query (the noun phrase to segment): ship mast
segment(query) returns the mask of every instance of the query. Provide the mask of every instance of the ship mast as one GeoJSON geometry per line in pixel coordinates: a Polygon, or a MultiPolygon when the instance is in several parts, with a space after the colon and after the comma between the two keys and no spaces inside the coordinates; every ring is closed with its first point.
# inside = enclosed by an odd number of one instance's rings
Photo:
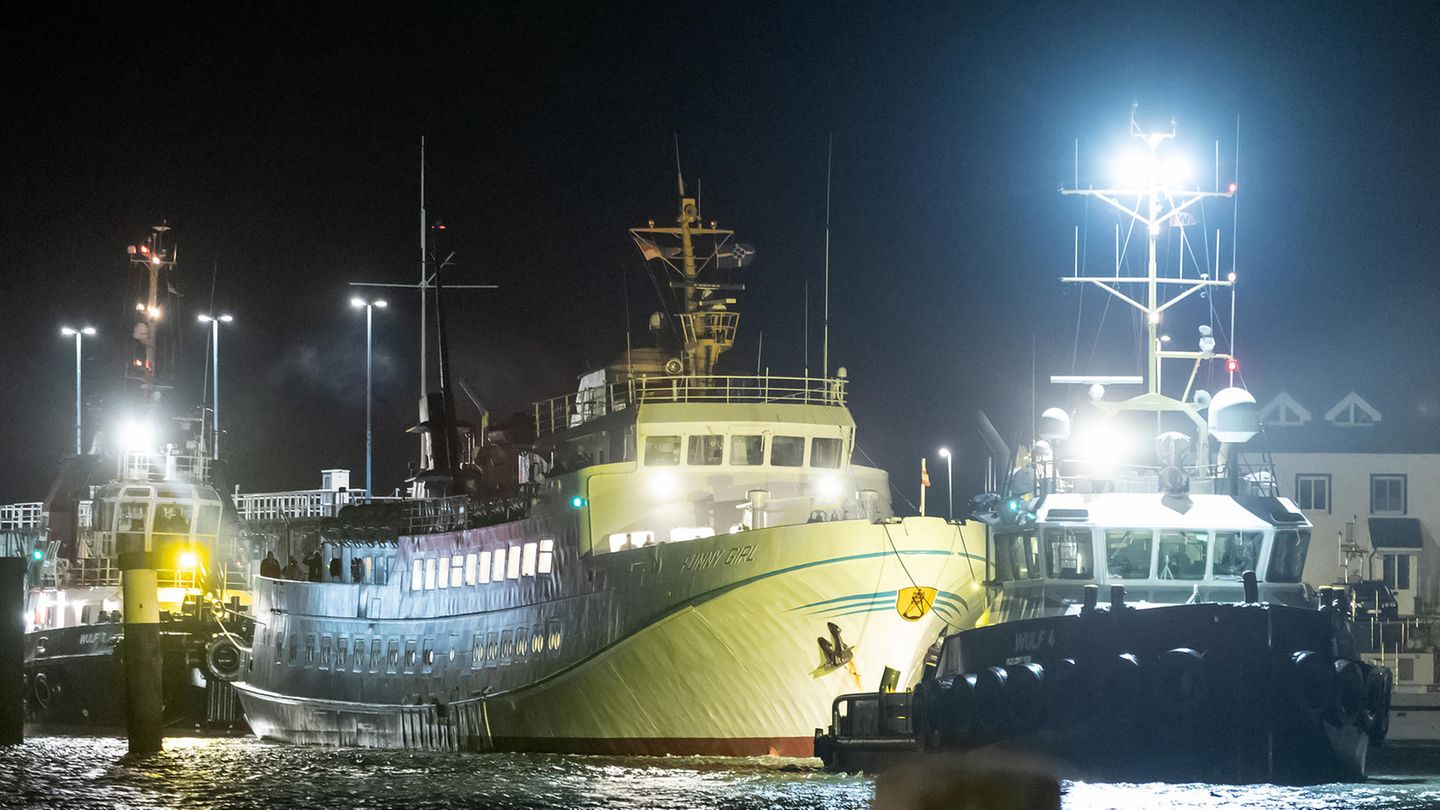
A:
{"type": "Polygon", "coordinates": [[[1233,183],[1224,191],[1218,187],[1211,191],[1183,188],[1183,164],[1178,156],[1166,160],[1161,151],[1177,134],[1173,120],[1169,131],[1152,132],[1142,129],[1135,119],[1135,106],[1131,106],[1130,133],[1144,145],[1144,151],[1128,163],[1122,185],[1106,188],[1060,188],[1063,195],[1093,197],[1121,212],[1145,230],[1147,242],[1146,272],[1144,276],[1122,275],[1118,257],[1114,276],[1080,276],[1078,261],[1074,275],[1061,278],[1062,282],[1093,284],[1143,313],[1146,321],[1146,394],[1119,405],[1121,410],[1190,410],[1186,402],[1165,396],[1162,386],[1161,361],[1167,359],[1188,359],[1198,365],[1202,360],[1217,359],[1232,360],[1232,354],[1213,352],[1213,341],[1207,351],[1164,350],[1158,331],[1163,312],[1197,292],[1212,287],[1234,287],[1234,272],[1221,279],[1218,266],[1218,230],[1216,268],[1207,268],[1196,277],[1161,277],[1158,272],[1158,240],[1163,226],[1179,227],[1192,218],[1189,209],[1210,198],[1233,198],[1236,190],[1233,183]],[[1145,293],[1143,302],[1121,291],[1119,284],[1144,284],[1145,293]],[[1168,294],[1160,294],[1163,286],[1168,294]]]}
{"type": "Polygon", "coordinates": [[[132,335],[136,344],[126,371],[126,378],[140,381],[143,397],[147,403],[153,402],[157,389],[157,371],[160,361],[157,334],[159,322],[165,313],[160,305],[160,276],[163,271],[174,266],[176,259],[175,250],[164,245],[164,236],[171,229],[167,224],[153,226],[151,233],[145,242],[129,246],[127,250],[132,264],[140,268],[143,275],[141,298],[134,305],[136,322],[132,335]]]}

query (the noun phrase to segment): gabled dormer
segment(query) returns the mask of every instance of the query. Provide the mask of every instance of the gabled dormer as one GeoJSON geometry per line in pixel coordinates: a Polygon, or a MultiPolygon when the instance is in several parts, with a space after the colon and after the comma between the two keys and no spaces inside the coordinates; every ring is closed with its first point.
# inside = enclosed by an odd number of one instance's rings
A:
{"type": "Polygon", "coordinates": [[[1290,395],[1282,391],[1267,404],[1260,414],[1261,421],[1266,427],[1282,426],[1286,427],[1295,426],[1300,426],[1310,421],[1312,417],[1311,413],[1290,395]]]}
{"type": "Polygon", "coordinates": [[[1323,415],[1325,420],[1337,426],[1348,427],[1369,426],[1382,420],[1380,412],[1356,393],[1353,390],[1323,415]]]}

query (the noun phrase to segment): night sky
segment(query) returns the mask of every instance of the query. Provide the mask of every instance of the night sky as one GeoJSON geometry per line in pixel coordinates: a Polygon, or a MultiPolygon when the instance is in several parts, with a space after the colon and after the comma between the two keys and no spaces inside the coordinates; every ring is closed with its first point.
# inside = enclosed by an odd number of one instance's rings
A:
{"type": "MultiPolygon", "coordinates": [[[[319,486],[319,468],[345,465],[364,477],[364,317],[348,306],[350,280],[413,282],[418,272],[418,145],[428,137],[431,215],[448,225],[441,253],[456,252],[451,282],[501,286],[449,297],[457,372],[499,414],[574,389],[577,375],[625,348],[625,288],[637,341],[656,302],[625,228],[674,218],[676,136],[689,187],[702,186],[704,214],[758,247],[732,370],[754,371],[759,331],[772,374],[799,374],[805,366],[803,305],[810,285],[810,370],[818,370],[827,137],[833,132],[831,360],[849,369],[860,447],[913,499],[919,458],[943,443],[958,447],[957,493],[974,489],[983,465],[972,412],[984,407],[1008,437],[1030,421],[1033,346],[1036,373],[1134,371],[1131,316],[1110,309],[1099,341],[1091,322],[1074,353],[1078,292],[1054,280],[1071,269],[1074,226],[1089,223],[1087,261],[1105,265],[1112,224],[1055,192],[1072,178],[1078,138],[1082,178],[1105,183],[1109,157],[1124,144],[1132,100],[1143,123],[1163,129],[1173,116],[1203,178],[1213,176],[1214,141],[1221,141],[1221,180],[1233,179],[1237,116],[1240,130],[1239,345],[1244,381],[1261,398],[1292,385],[1350,391],[1440,430],[1440,10],[1433,4],[1002,4],[626,4],[345,4],[33,5],[7,19],[3,166],[5,390],[0,411],[0,503],[39,499],[73,439],[73,343],[58,335],[61,324],[94,323],[101,335],[86,345],[86,387],[100,398],[117,386],[127,349],[126,247],[166,218],[180,247],[180,403],[199,401],[212,275],[216,310],[235,314],[220,340],[223,449],[245,491],[319,486]]],[[[377,491],[397,487],[411,458],[418,381],[416,293],[396,290],[376,320],[377,491]]],[[[1040,386],[1038,407],[1071,396],[1040,386]]],[[[1083,301],[1090,316],[1102,306],[1093,291],[1083,301]]]]}

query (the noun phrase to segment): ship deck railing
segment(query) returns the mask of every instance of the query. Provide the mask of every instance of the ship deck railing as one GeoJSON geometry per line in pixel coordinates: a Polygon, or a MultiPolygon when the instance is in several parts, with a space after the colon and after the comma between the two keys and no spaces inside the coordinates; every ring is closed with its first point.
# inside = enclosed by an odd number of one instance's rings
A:
{"type": "Polygon", "coordinates": [[[11,504],[0,505],[0,530],[17,530],[40,527],[43,510],[43,502],[23,502],[11,504]]]}
{"type": "Polygon", "coordinates": [[[534,403],[533,412],[537,437],[578,426],[612,413],[622,411],[635,405],[651,403],[775,403],[844,406],[848,379],[841,377],[786,377],[765,375],[661,375],[632,377],[624,381],[597,386],[534,403]]]}
{"type": "MultiPolygon", "coordinates": [[[[53,566],[47,565],[40,582],[45,586],[75,586],[106,587],[119,586],[121,582],[121,572],[115,557],[106,558],[54,559],[53,566]]],[[[200,587],[199,572],[194,569],[170,568],[156,570],[157,587],[191,589],[200,587]]]]}
{"type": "Polygon", "coordinates": [[[211,459],[205,456],[168,452],[157,453],[138,451],[125,452],[121,462],[121,477],[126,482],[171,482],[210,483],[211,459]]]}
{"type": "MultiPolygon", "coordinates": [[[[1163,488],[1161,480],[1164,468],[1157,465],[1098,465],[1081,460],[1063,459],[1057,468],[1048,462],[1039,464],[1038,489],[1051,492],[1109,493],[1139,494],[1160,492],[1163,488]]],[[[1233,485],[1236,494],[1275,496],[1280,494],[1272,466],[1261,464],[1236,463],[1233,472],[1217,465],[1188,466],[1184,468],[1188,492],[1195,494],[1231,494],[1233,485]]]]}
{"type": "Polygon", "coordinates": [[[352,504],[391,502],[405,500],[398,497],[384,496],[371,498],[363,488],[345,490],[323,489],[251,493],[238,493],[233,497],[239,519],[246,521],[260,521],[320,517],[334,517],[342,507],[352,504]]]}

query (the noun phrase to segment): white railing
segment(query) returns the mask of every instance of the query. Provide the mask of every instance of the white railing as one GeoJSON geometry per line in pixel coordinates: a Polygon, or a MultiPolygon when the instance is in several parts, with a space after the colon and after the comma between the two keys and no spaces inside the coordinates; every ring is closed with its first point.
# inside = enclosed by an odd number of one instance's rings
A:
{"type": "Polygon", "coordinates": [[[613,412],[621,411],[634,404],[655,403],[787,403],[844,406],[847,378],[781,377],[762,375],[679,375],[630,378],[625,382],[584,389],[574,393],[533,403],[536,435],[543,436],[562,429],[579,425],[613,412]]]}
{"type": "Polygon", "coordinates": [[[322,489],[259,493],[243,493],[234,495],[234,502],[240,520],[253,521],[313,517],[332,517],[345,505],[365,501],[364,490],[331,490],[322,489]]]}
{"type": "Polygon", "coordinates": [[[43,504],[42,502],[23,502],[14,504],[0,505],[0,530],[12,530],[34,528],[40,527],[43,504]]]}
{"type": "Polygon", "coordinates": [[[152,482],[169,481],[181,481],[199,483],[206,483],[209,479],[210,458],[203,456],[184,455],[173,453],[127,452],[122,459],[121,475],[124,480],[152,482]]]}

